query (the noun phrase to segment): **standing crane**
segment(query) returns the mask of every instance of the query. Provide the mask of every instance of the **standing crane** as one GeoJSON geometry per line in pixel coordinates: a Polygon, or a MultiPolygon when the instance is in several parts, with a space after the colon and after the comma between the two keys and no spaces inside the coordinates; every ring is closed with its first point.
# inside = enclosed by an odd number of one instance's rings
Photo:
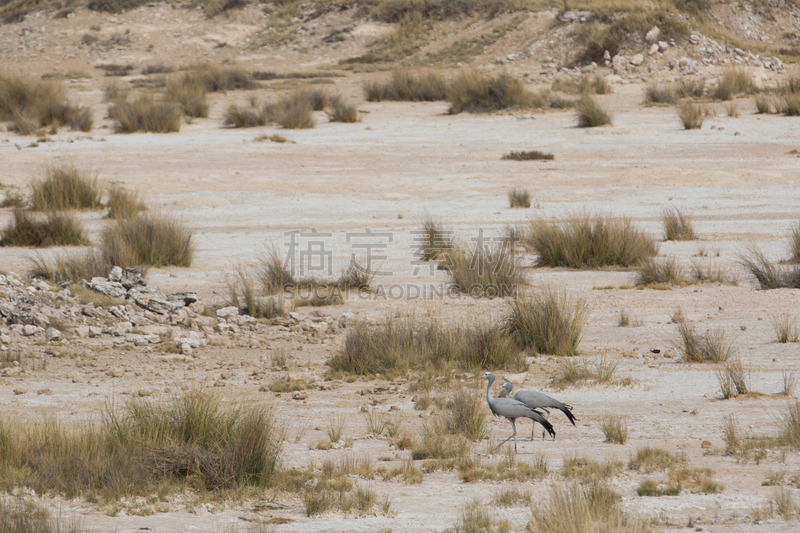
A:
{"type": "MultiPolygon", "coordinates": [[[[521,390],[513,395],[513,399],[521,402],[533,409],[541,409],[548,413],[550,408],[561,410],[567,417],[574,427],[576,419],[572,412],[573,407],[537,391],[521,390]]],[[[506,382],[501,389],[506,392],[506,398],[512,398],[510,394],[513,386],[510,382],[506,382]]],[[[532,440],[534,434],[535,422],[532,428],[532,440]]]]}

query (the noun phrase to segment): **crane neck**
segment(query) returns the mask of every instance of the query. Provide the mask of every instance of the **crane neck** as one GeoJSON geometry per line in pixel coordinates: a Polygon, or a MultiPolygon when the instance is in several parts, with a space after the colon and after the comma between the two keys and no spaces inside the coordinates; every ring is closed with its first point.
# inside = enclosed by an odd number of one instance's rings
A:
{"type": "Polygon", "coordinates": [[[490,376],[487,380],[488,381],[487,386],[486,395],[487,401],[491,406],[491,400],[492,398],[490,394],[490,389],[494,381],[494,376],[490,376]]]}

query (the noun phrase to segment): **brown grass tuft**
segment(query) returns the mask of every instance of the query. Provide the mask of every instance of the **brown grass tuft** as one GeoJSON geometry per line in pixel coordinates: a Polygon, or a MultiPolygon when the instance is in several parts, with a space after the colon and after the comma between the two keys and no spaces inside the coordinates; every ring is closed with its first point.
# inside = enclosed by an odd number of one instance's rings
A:
{"type": "Polygon", "coordinates": [[[253,106],[247,107],[241,106],[231,103],[224,113],[223,124],[226,126],[231,126],[237,128],[246,128],[264,126],[267,121],[267,115],[263,110],[253,106]]]}
{"type": "Polygon", "coordinates": [[[384,84],[377,82],[368,83],[364,87],[367,101],[373,102],[388,101],[435,101],[444,100],[447,95],[447,86],[445,81],[436,71],[426,70],[415,73],[405,69],[394,69],[389,81],[384,84]]]}
{"type": "Polygon", "coordinates": [[[511,303],[505,327],[507,332],[515,339],[520,346],[533,349],[538,353],[566,356],[576,355],[589,314],[587,305],[583,300],[569,297],[565,290],[548,287],[536,291],[529,297],[518,296],[511,303]]]}
{"type": "Polygon", "coordinates": [[[89,209],[100,207],[102,193],[96,176],[72,163],[61,162],[46,166],[44,170],[44,177],[31,183],[33,194],[32,199],[33,209],[40,210],[89,209]]]}
{"type": "Polygon", "coordinates": [[[81,245],[87,243],[86,231],[80,221],[72,214],[68,213],[51,211],[45,215],[35,215],[23,210],[14,210],[13,218],[0,234],[0,246],[26,246],[43,247],[81,245]]]}
{"type": "Polygon", "coordinates": [[[524,190],[513,188],[508,193],[508,197],[511,208],[531,208],[530,191],[524,190]]]}
{"type": "Polygon", "coordinates": [[[537,266],[565,266],[571,268],[595,268],[614,265],[628,267],[644,259],[654,256],[658,250],[654,239],[635,227],[629,219],[585,213],[585,214],[572,215],[561,221],[550,221],[539,218],[531,220],[528,230],[522,237],[523,242],[538,254],[537,266]]]}
{"type": "Polygon", "coordinates": [[[519,262],[513,254],[513,243],[503,242],[488,246],[484,245],[473,250],[467,250],[458,244],[445,255],[444,266],[448,271],[452,287],[460,292],[474,296],[497,297],[502,297],[516,294],[519,287],[526,284],[519,262]]]}
{"type": "Polygon", "coordinates": [[[530,151],[513,151],[502,156],[501,160],[530,161],[548,161],[554,159],[554,155],[551,153],[547,153],[536,150],[532,150],[530,151]]]}
{"type": "Polygon", "coordinates": [[[664,236],[665,240],[695,240],[697,237],[693,225],[692,216],[685,210],[673,206],[664,209],[662,213],[662,221],[664,225],[664,236]]]}
{"type": "Polygon", "coordinates": [[[678,116],[686,130],[693,129],[701,129],[704,119],[702,115],[700,107],[690,101],[685,101],[678,107],[678,116]]]}
{"type": "Polygon", "coordinates": [[[115,184],[108,189],[108,200],[106,205],[108,209],[108,217],[113,219],[130,218],[137,216],[139,212],[147,209],[138,191],[131,191],[115,184]]]}
{"type": "Polygon", "coordinates": [[[187,267],[191,265],[195,253],[192,231],[178,219],[168,214],[149,211],[132,218],[117,219],[103,230],[101,247],[107,259],[111,264],[125,268],[141,265],[164,266],[171,265],[187,267]]]}
{"type": "Polygon", "coordinates": [[[677,100],[678,97],[676,89],[674,85],[669,83],[658,82],[652,79],[646,86],[644,91],[645,95],[645,103],[652,104],[674,104],[677,100]]]}
{"type": "Polygon", "coordinates": [[[649,258],[641,261],[637,267],[635,285],[640,286],[663,285],[669,284],[680,285],[686,282],[686,275],[684,269],[679,266],[674,256],[673,258],[658,260],[654,258],[649,258]]]}
{"type": "Polygon", "coordinates": [[[246,71],[238,68],[226,68],[211,64],[204,64],[195,67],[189,75],[199,81],[209,92],[213,92],[235,90],[249,90],[258,88],[259,84],[253,79],[252,73],[246,71]]]}
{"type": "Polygon", "coordinates": [[[606,415],[601,422],[601,428],[606,438],[606,442],[620,444],[624,445],[627,441],[628,437],[628,427],[626,417],[615,415],[606,415]]]}
{"type": "Polygon", "coordinates": [[[681,321],[677,323],[679,339],[673,343],[681,355],[683,362],[700,362],[711,361],[717,363],[726,362],[734,353],[733,344],[727,340],[724,330],[720,328],[707,330],[703,333],[696,333],[694,326],[685,321],[681,321]]]}
{"type": "Polygon", "coordinates": [[[134,133],[139,131],[160,133],[179,132],[181,123],[181,108],[171,101],[160,101],[148,94],[142,94],[135,100],[130,102],[125,99],[119,99],[114,102],[109,109],[109,117],[115,121],[115,132],[120,133],[134,133]]]}
{"type": "Polygon", "coordinates": [[[48,81],[31,81],[23,78],[0,75],[0,120],[4,121],[9,120],[13,121],[14,129],[22,135],[32,134],[37,128],[51,126],[69,126],[75,130],[88,131],[92,129],[93,122],[91,109],[70,104],[67,99],[64,86],[58,82],[48,81]]]}
{"type": "Polygon", "coordinates": [[[577,127],[595,127],[612,124],[612,115],[591,95],[583,94],[576,105],[576,117],[577,127]]]}
{"type": "Polygon", "coordinates": [[[52,257],[47,257],[40,254],[30,257],[29,260],[31,267],[29,275],[34,278],[40,278],[55,281],[70,281],[76,284],[82,280],[90,280],[94,277],[106,277],[114,265],[110,264],[101,251],[93,247],[86,250],[62,253],[52,257]]]}
{"type": "Polygon", "coordinates": [[[731,66],[724,69],[712,94],[714,98],[724,101],[730,100],[737,95],[748,92],[751,87],[751,78],[747,71],[742,67],[731,66]]]}
{"type": "Polygon", "coordinates": [[[181,108],[184,114],[190,117],[208,117],[209,107],[207,100],[207,91],[206,86],[201,80],[194,76],[186,75],[178,79],[171,79],[166,82],[166,95],[168,99],[178,104],[181,108]]]}
{"type": "Polygon", "coordinates": [[[449,114],[457,114],[463,112],[475,113],[480,112],[490,112],[504,109],[529,107],[531,103],[531,97],[522,81],[505,71],[493,78],[488,77],[473,68],[462,72],[449,86],[447,98],[451,105],[449,110],[449,114]]]}
{"type": "Polygon", "coordinates": [[[725,363],[724,368],[717,371],[717,375],[721,391],[724,399],[729,399],[749,392],[747,384],[747,373],[740,359],[734,358],[725,363]]]}
{"type": "Polygon", "coordinates": [[[769,260],[763,252],[756,245],[750,245],[746,251],[739,256],[740,262],[745,268],[755,279],[761,290],[788,288],[800,288],[800,266],[796,265],[777,265],[769,260]]]}
{"type": "Polygon", "coordinates": [[[348,102],[342,95],[337,94],[329,97],[329,108],[327,112],[330,122],[337,122],[352,123],[359,122],[358,109],[356,105],[348,102]]]}

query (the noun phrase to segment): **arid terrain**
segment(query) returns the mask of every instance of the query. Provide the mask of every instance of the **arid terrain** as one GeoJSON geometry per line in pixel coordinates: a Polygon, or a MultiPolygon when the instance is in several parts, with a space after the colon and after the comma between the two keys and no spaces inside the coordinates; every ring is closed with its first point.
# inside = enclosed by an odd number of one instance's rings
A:
{"type": "MultiPolygon", "coordinates": [[[[190,490],[164,498],[124,496],[116,500],[42,493],[18,485],[7,498],[33,501],[87,531],[230,532],[259,527],[278,532],[465,531],[461,510],[476,497],[489,507],[494,531],[525,531],[536,508],[550,498],[551,488],[580,482],[566,467],[575,457],[613,466],[605,482],[622,497],[621,509],[649,521],[654,531],[797,531],[800,502],[800,455],[795,445],[732,446],[725,436],[726,419],[736,423],[742,441],[778,436],[799,393],[786,384],[800,374],[800,343],[778,343],[777,321],[800,316],[800,289],[762,290],[742,261],[754,244],[782,268],[789,255],[789,234],[800,219],[800,117],[758,113],[751,93],[727,102],[709,101],[701,129],[684,129],[674,105],[646,105],[643,95],[649,80],[671,81],[694,75],[713,84],[729,64],[745,67],[755,87],[770,89],[800,74],[790,55],[772,59],[800,27],[796,4],[775,4],[772,20],[750,7],[719,3],[711,11],[723,35],[692,30],[692,37],[649,55],[650,42],[619,51],[627,61],[574,67],[568,49],[577,23],[559,22],[557,9],[450,20],[428,27],[424,44],[398,65],[433,68],[452,79],[467,62],[485,74],[511,73],[532,89],[573,82],[584,72],[604,78],[611,92],[595,96],[613,115],[613,125],[578,129],[573,109],[518,109],[488,113],[448,114],[448,102],[366,102],[364,83],[388,81],[394,62],[339,64],[369,52],[398,25],[352,16],[352,7],[302,15],[286,25],[254,4],[207,19],[202,10],[154,4],[116,15],[79,8],[62,18],[39,12],[0,26],[0,75],[58,75],[71,101],[92,108],[92,131],[43,130],[28,136],[0,127],[0,199],[16,194],[30,196],[29,183],[54,163],[67,161],[96,172],[101,182],[139,191],[150,209],[177,215],[192,230],[196,253],[190,267],[150,267],[145,282],[166,294],[188,291],[199,297],[179,315],[146,313],[131,301],[93,299],[90,288],[72,295],[28,277],[33,257],[51,257],[77,247],[0,247],[0,307],[16,289],[58,303],[48,314],[60,335],[0,322],[0,419],[22,425],[52,418],[64,425],[99,422],[105,408],[135,397],[161,403],[180,391],[203,387],[229,402],[272,405],[286,433],[278,469],[318,472],[331,461],[366,460],[378,474],[348,476],[355,485],[373,490],[378,502],[365,511],[333,509],[310,516],[303,491],[272,487],[226,495],[190,490]],[[434,318],[449,326],[502,322],[512,298],[477,298],[450,292],[448,271],[415,262],[422,221],[430,216],[461,240],[498,237],[535,219],[556,220],[579,213],[601,213],[626,218],[658,241],[658,259],[673,259],[688,272],[695,263],[725,271],[727,281],[637,287],[635,268],[568,269],[536,266],[536,254],[519,249],[525,296],[553,286],[586,303],[589,318],[578,347],[578,362],[616,364],[613,380],[556,385],[566,358],[526,351],[526,368],[498,368],[492,394],[498,397],[503,377],[518,389],[540,390],[574,407],[575,428],[556,410],[549,415],[558,439],[530,439],[529,420],[518,420],[518,463],[548,463],[548,473],[524,481],[469,479],[457,468],[424,468],[388,429],[395,426],[414,439],[445,409],[444,400],[420,406],[422,396],[443,399],[465,386],[488,416],[489,437],[473,444],[469,457],[488,466],[506,462],[511,448],[494,449],[512,430],[506,419],[490,417],[479,372],[449,367],[442,375],[400,371],[390,376],[331,374],[328,364],[357,324],[434,318]],[[143,66],[161,64],[182,67],[205,63],[276,73],[325,72],[325,77],[277,77],[250,89],[208,93],[209,116],[187,119],[176,133],[116,133],[103,96],[112,81],[145,93],[143,66]],[[306,274],[339,276],[353,258],[363,261],[369,243],[376,274],[369,293],[350,292],[342,305],[286,307],[287,316],[272,319],[230,315],[229,285],[237,268],[254,266],[271,249],[302,264],[302,252],[324,249],[323,268],[306,274]],[[275,124],[242,129],[222,126],[228,105],[268,100],[303,86],[339,93],[358,105],[359,123],[332,122],[319,110],[312,129],[284,129],[275,124]],[[720,385],[722,364],[682,361],[678,330],[682,319],[701,332],[722,331],[745,371],[750,393],[724,400],[720,385]],[[685,468],[708,469],[705,485],[686,483],[675,494],[637,495],[646,478],[668,484],[671,469],[648,472],[629,467],[630,458],[647,445],[685,458],[685,468]],[[667,207],[691,213],[696,239],[664,242],[662,215],[667,207]],[[625,444],[608,442],[602,426],[610,415],[628,424],[625,444]],[[476,52],[457,57],[460,43],[491,33],[503,34],[476,52]],[[548,161],[503,161],[503,154],[529,149],[554,154],[548,161]],[[531,208],[509,209],[508,190],[516,188],[531,192],[531,208]],[[282,380],[307,384],[302,391],[274,392],[269,386],[282,380]],[[527,495],[526,501],[500,505],[498,495],[512,489],[527,495]],[[422,469],[416,482],[385,472],[405,467],[422,469]],[[104,77],[107,64],[131,65],[127,76],[104,77]],[[774,511],[778,490],[793,511],[774,511]],[[329,433],[339,425],[343,435],[333,444],[329,433]],[[290,142],[262,140],[277,133],[290,142]],[[327,38],[346,27],[344,40],[327,38]],[[388,423],[376,435],[373,420],[388,423]],[[291,247],[293,230],[304,232],[291,247]]],[[[96,244],[109,221],[105,208],[77,212],[96,244]]],[[[11,207],[0,209],[0,228],[12,221],[11,207]]]]}

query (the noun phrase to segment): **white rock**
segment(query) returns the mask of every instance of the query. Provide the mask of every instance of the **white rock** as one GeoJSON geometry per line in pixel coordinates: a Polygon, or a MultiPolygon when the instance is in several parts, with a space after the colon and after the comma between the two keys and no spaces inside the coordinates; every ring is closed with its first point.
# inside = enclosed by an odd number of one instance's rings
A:
{"type": "Polygon", "coordinates": [[[651,46],[648,53],[652,56],[653,55],[659,52],[659,48],[658,44],[653,43],[651,46]]]}
{"type": "Polygon", "coordinates": [[[615,55],[612,60],[613,69],[615,74],[619,74],[627,69],[628,65],[628,60],[624,56],[620,55],[615,55]]]}
{"type": "Polygon", "coordinates": [[[235,306],[228,306],[230,307],[225,307],[218,310],[216,312],[217,317],[222,318],[227,318],[234,317],[239,315],[239,309],[235,306]]]}
{"type": "Polygon", "coordinates": [[[22,335],[25,336],[32,336],[36,334],[38,330],[37,326],[31,325],[25,325],[22,329],[22,335]]]}
{"type": "Polygon", "coordinates": [[[108,280],[114,282],[120,282],[122,278],[123,274],[122,268],[118,266],[114,266],[111,271],[108,275],[108,280]]]}
{"type": "Polygon", "coordinates": [[[102,335],[102,329],[98,327],[94,326],[89,326],[88,329],[88,336],[89,338],[93,338],[98,337],[102,335]]]}
{"type": "Polygon", "coordinates": [[[660,33],[660,29],[656,26],[654,26],[645,36],[645,40],[649,43],[655,43],[660,33]]]}
{"type": "Polygon", "coordinates": [[[56,341],[60,339],[61,337],[61,332],[57,329],[53,327],[51,327],[46,330],[46,337],[47,341],[56,341]]]}
{"type": "Polygon", "coordinates": [[[0,343],[6,345],[10,344],[11,340],[10,336],[6,334],[2,334],[1,336],[0,334],[0,343]]]}
{"type": "Polygon", "coordinates": [[[641,54],[635,54],[631,60],[631,64],[635,65],[633,66],[638,66],[642,64],[644,60],[644,56],[641,54]]]}
{"type": "Polygon", "coordinates": [[[667,50],[669,46],[669,44],[665,41],[659,41],[658,43],[659,51],[663,52],[667,50]]]}
{"type": "Polygon", "coordinates": [[[182,355],[186,355],[189,356],[193,354],[193,350],[191,346],[187,343],[184,343],[180,345],[180,350],[182,355]]]}

